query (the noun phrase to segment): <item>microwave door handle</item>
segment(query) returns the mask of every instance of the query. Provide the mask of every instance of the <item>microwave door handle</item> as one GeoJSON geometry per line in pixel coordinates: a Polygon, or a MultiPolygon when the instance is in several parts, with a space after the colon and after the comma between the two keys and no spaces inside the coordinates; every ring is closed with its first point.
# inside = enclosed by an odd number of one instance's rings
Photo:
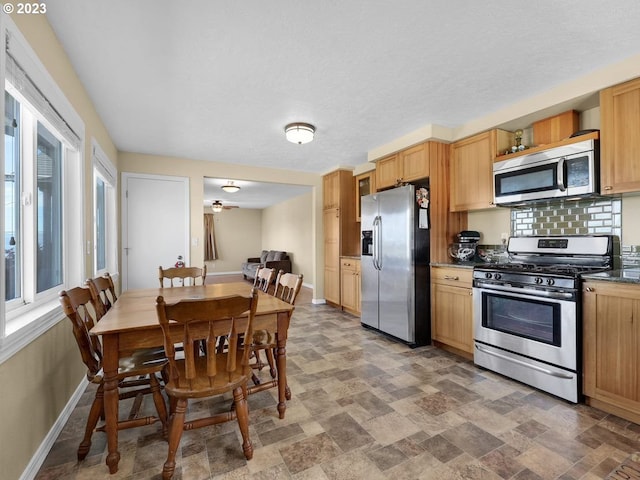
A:
{"type": "Polygon", "coordinates": [[[557,186],[559,190],[564,192],[567,188],[566,183],[566,157],[562,157],[558,160],[557,167],[557,186]]]}

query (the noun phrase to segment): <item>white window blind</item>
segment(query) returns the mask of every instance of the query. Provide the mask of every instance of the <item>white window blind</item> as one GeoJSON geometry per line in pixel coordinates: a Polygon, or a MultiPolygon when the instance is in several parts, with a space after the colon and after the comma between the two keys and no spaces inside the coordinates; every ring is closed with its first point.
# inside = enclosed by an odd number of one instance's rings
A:
{"type": "Polygon", "coordinates": [[[6,78],[25,98],[30,103],[45,117],[70,146],[74,149],[78,150],[81,145],[81,141],[78,135],[70,126],[15,59],[12,54],[10,46],[10,38],[7,34],[6,41],[6,78]]]}

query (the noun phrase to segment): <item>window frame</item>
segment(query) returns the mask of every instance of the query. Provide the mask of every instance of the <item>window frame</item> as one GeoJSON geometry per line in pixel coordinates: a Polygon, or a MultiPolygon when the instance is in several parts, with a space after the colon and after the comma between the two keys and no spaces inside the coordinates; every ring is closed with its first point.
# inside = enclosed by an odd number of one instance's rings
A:
{"type": "Polygon", "coordinates": [[[92,138],[92,156],[93,176],[92,180],[93,196],[93,272],[95,277],[109,272],[115,280],[118,276],[118,267],[119,263],[118,252],[117,196],[118,183],[117,178],[117,170],[97,141],[92,138]],[[105,268],[99,269],[97,264],[98,260],[98,230],[97,205],[98,201],[97,184],[98,177],[104,182],[105,188],[104,197],[106,238],[105,242],[105,268]]]}
{"type": "MultiPolygon", "coordinates": [[[[84,278],[86,255],[79,255],[75,252],[84,252],[85,239],[84,172],[84,152],[85,124],[39,59],[10,17],[3,14],[0,18],[0,32],[10,45],[11,54],[42,94],[80,139],[77,149],[62,141],[64,147],[62,173],[63,237],[63,284],[58,288],[52,288],[32,303],[8,309],[6,305],[4,289],[0,289],[0,363],[5,361],[65,318],[62,312],[57,295],[59,290],[82,283],[84,278]]],[[[49,130],[56,133],[56,137],[62,139],[59,133],[41,113],[24,107],[25,103],[31,105],[20,94],[13,95],[23,106],[23,111],[28,111],[49,130]]],[[[7,62],[5,49],[0,49],[0,74],[6,89],[6,70],[7,62]]],[[[2,138],[3,146],[0,150],[0,160],[4,176],[4,134],[2,138]]],[[[4,209],[0,219],[0,229],[4,230],[4,209]]],[[[5,195],[4,180],[0,185],[0,194],[5,195]]],[[[4,270],[4,254],[0,259],[0,269],[4,270]]],[[[4,94],[0,99],[0,108],[4,109],[4,94]]],[[[37,139],[35,131],[31,134],[37,139]]]]}

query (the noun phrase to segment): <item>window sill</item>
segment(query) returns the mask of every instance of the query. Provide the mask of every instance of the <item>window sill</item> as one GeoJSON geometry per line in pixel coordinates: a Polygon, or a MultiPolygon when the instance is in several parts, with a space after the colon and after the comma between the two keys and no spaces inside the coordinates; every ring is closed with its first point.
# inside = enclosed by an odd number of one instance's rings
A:
{"type": "Polygon", "coordinates": [[[64,318],[60,302],[56,299],[6,321],[5,332],[5,336],[0,342],[0,363],[2,363],[26,346],[64,318]]]}

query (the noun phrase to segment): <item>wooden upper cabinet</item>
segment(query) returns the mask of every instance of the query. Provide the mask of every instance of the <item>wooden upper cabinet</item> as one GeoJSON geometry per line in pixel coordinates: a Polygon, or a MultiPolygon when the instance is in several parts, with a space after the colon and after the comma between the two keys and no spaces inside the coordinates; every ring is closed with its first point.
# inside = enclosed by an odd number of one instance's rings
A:
{"type": "Polygon", "coordinates": [[[451,146],[450,167],[451,180],[450,187],[450,205],[451,211],[462,211],[486,209],[494,206],[493,199],[493,162],[499,152],[504,152],[513,142],[513,133],[495,129],[456,142],[451,146]]]}
{"type": "Polygon", "coordinates": [[[376,187],[378,190],[388,188],[394,186],[398,181],[401,176],[400,166],[397,153],[376,161],[376,187]]]}
{"type": "Polygon", "coordinates": [[[640,191],[640,163],[637,158],[640,150],[640,78],[602,90],[600,96],[601,129],[600,134],[601,166],[601,193],[606,194],[613,194],[640,191]]]}
{"type": "Polygon", "coordinates": [[[376,180],[375,171],[371,171],[355,176],[355,190],[356,192],[355,197],[356,221],[361,222],[361,201],[362,197],[370,194],[376,192],[376,180]]]}
{"type": "Polygon", "coordinates": [[[574,133],[579,130],[579,111],[572,110],[538,121],[533,123],[533,141],[536,146],[549,144],[563,140],[570,137],[574,133]]]}
{"type": "Polygon", "coordinates": [[[331,209],[339,207],[341,190],[340,179],[340,171],[336,171],[323,176],[323,209],[331,209]]]}
{"type": "Polygon", "coordinates": [[[376,188],[380,190],[392,187],[399,183],[412,181],[427,177],[429,176],[429,161],[427,144],[423,143],[406,149],[384,158],[376,162],[376,188]]]}
{"type": "Polygon", "coordinates": [[[429,162],[427,146],[423,143],[399,152],[398,155],[402,170],[401,181],[404,182],[409,182],[430,176],[429,175],[429,162]]]}

